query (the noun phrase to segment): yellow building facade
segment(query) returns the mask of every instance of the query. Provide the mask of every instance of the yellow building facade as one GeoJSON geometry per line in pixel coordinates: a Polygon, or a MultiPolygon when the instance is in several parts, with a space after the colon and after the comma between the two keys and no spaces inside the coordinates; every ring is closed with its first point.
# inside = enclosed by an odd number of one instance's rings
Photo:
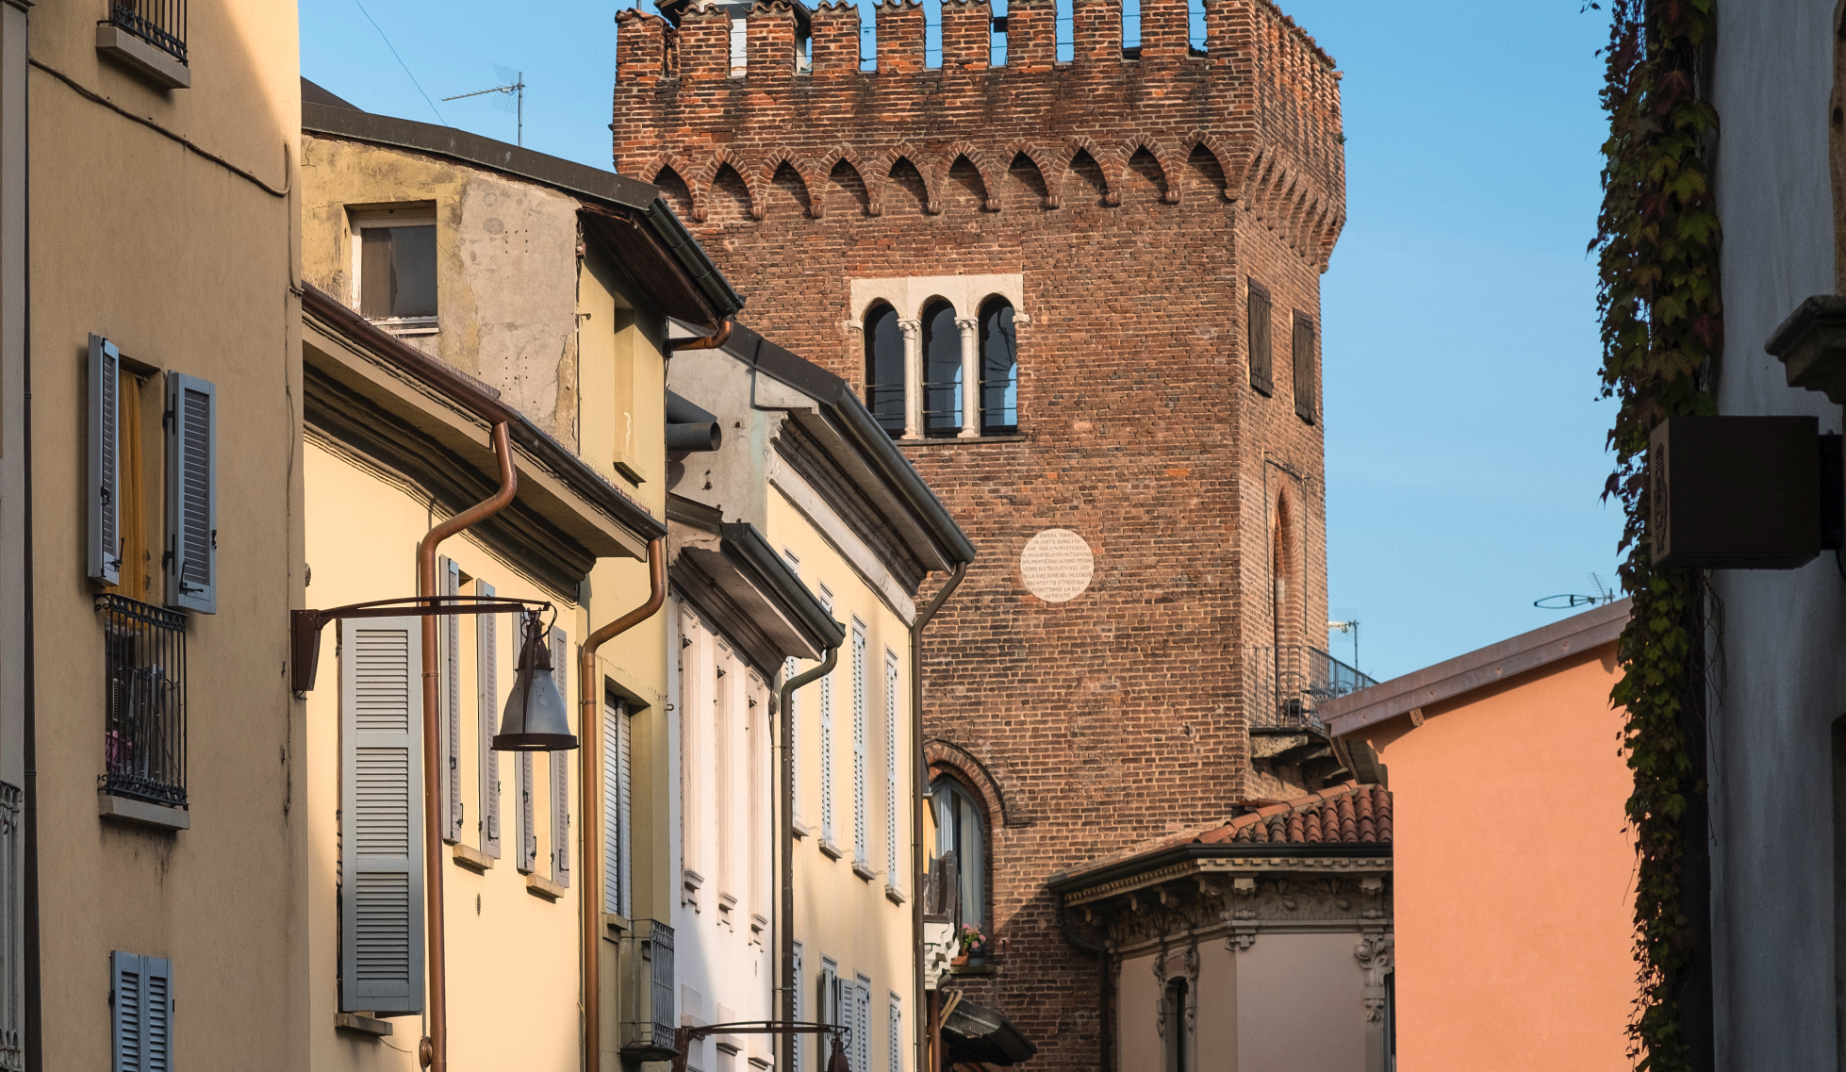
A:
{"type": "MultiPolygon", "coordinates": [[[[474,391],[514,414],[509,433],[520,488],[505,510],[445,542],[437,573],[441,592],[546,603],[547,641],[574,733],[583,738],[579,652],[585,637],[650,600],[649,544],[665,536],[664,388],[668,315],[717,325],[739,302],[646,185],[446,129],[366,114],[311,86],[304,111],[304,277],[315,287],[304,354],[309,400],[305,460],[310,605],[319,608],[413,594],[416,545],[432,525],[491,495],[498,481],[489,420],[459,401],[474,391]]],[[[602,1009],[595,1031],[602,1067],[660,1057],[671,1014],[652,1003],[650,964],[671,964],[667,624],[656,612],[600,647],[589,688],[601,750],[513,754],[487,748],[515,678],[518,620],[507,614],[439,618],[439,782],[448,1059],[453,1068],[582,1066],[583,933],[591,921],[602,1009]],[[588,773],[598,802],[597,835],[586,844],[581,792],[588,773]],[[588,912],[581,898],[589,878],[597,888],[588,912]]],[[[367,644],[407,625],[396,619],[353,619],[328,626],[310,706],[309,1033],[316,1068],[417,1067],[417,1040],[432,1012],[430,994],[393,992],[383,976],[415,972],[421,938],[383,946],[407,962],[357,949],[381,917],[355,917],[360,867],[389,866],[401,843],[379,842],[383,865],[358,861],[343,806],[357,806],[367,769],[343,734],[370,748],[359,705],[367,644]]],[[[397,926],[412,934],[429,919],[414,912],[397,926]]]]}

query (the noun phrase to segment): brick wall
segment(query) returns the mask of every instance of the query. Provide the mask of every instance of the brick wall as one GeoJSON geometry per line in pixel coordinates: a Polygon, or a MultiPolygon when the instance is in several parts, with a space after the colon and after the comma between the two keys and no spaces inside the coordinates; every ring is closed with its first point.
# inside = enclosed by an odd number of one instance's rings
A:
{"type": "Polygon", "coordinates": [[[724,16],[690,13],[678,29],[635,11],[621,11],[612,145],[618,171],[660,183],[749,304],[741,320],[862,386],[866,359],[847,293],[854,277],[1023,274],[1018,438],[923,441],[904,448],[981,549],[979,559],[927,635],[926,722],[938,768],[958,770],[993,800],[992,917],[1010,949],[996,978],[968,981],[970,999],[1001,1008],[1040,1049],[1035,1068],[1096,1066],[1098,969],[1058,934],[1048,876],[1182,826],[1224,819],[1233,801],[1286,793],[1286,779],[1250,762],[1242,665],[1249,646],[1273,642],[1271,563],[1287,572],[1283,642],[1325,644],[1325,545],[1322,428],[1297,417],[1288,349],[1293,312],[1320,319],[1319,280],[1345,217],[1338,81],[1329,57],[1267,0],[1206,0],[1206,55],[1188,54],[1185,0],[1144,0],[1139,58],[1123,56],[1118,2],[1075,0],[1073,63],[1056,64],[1051,2],[1012,0],[1007,67],[988,65],[988,4],[945,0],[942,68],[925,67],[922,8],[908,3],[878,8],[877,71],[860,71],[856,9],[824,3],[813,16],[812,73],[796,74],[794,18],[782,4],[761,5],[750,15],[748,72],[730,78],[724,16]],[[1097,555],[1091,588],[1070,603],[1046,604],[1024,590],[1017,564],[1026,539],[1051,526],[1076,530],[1097,555]],[[1274,299],[1274,397],[1251,391],[1245,349],[1245,280],[1254,275],[1274,299]],[[1281,556],[1273,545],[1278,496],[1289,519],[1281,556]]]}

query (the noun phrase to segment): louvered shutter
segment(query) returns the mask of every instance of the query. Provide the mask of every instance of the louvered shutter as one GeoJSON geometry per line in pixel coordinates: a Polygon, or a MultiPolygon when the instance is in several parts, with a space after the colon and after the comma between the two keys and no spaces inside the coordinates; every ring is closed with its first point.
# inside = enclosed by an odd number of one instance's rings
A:
{"type": "Polygon", "coordinates": [[[397,1015],[423,1010],[423,876],[420,856],[422,780],[421,750],[420,619],[413,617],[350,620],[343,623],[340,659],[341,687],[342,828],[341,847],[341,1010],[397,1015]]]}
{"type": "MultiPolygon", "coordinates": [[[[497,684],[497,614],[476,615],[477,647],[478,776],[479,788],[477,824],[481,835],[481,851],[496,860],[501,854],[501,807],[500,758],[490,744],[497,730],[496,721],[500,712],[500,702],[497,684]]],[[[492,598],[495,589],[485,582],[476,581],[476,595],[492,598]]]]}
{"type": "Polygon", "coordinates": [[[899,733],[898,700],[900,685],[897,656],[887,649],[885,656],[885,684],[886,708],[885,731],[887,745],[885,759],[887,860],[886,877],[887,885],[894,889],[900,888],[898,863],[899,859],[898,834],[899,793],[898,789],[899,733]]]}
{"type": "Polygon", "coordinates": [[[868,860],[866,800],[867,767],[868,763],[865,659],[866,639],[864,625],[855,620],[853,624],[852,649],[853,726],[854,740],[854,837],[855,861],[863,865],[868,860]]]}
{"type": "Polygon", "coordinates": [[[871,1048],[870,1041],[870,1013],[871,991],[870,980],[860,975],[854,985],[853,1002],[854,1066],[869,1072],[871,1048]]]}
{"type": "MultiPolygon", "coordinates": [[[[795,1021],[806,1022],[806,1012],[805,989],[803,977],[803,944],[798,941],[792,943],[792,975],[794,990],[793,1012],[795,1021]]],[[[805,1041],[797,1034],[794,1049],[794,1072],[798,1072],[805,1064],[805,1041]]]]}
{"type": "Polygon", "coordinates": [[[112,587],[120,583],[121,552],[120,481],[120,357],[118,347],[97,335],[90,335],[87,368],[89,394],[87,503],[88,507],[87,576],[112,587]]]}
{"type": "Polygon", "coordinates": [[[888,1072],[902,1072],[902,1029],[901,998],[894,993],[889,995],[888,1018],[888,1072]]]}
{"type": "MultiPolygon", "coordinates": [[[[553,881],[568,888],[570,882],[570,848],[569,773],[571,752],[555,751],[550,753],[551,832],[553,881]]],[[[568,662],[569,647],[565,630],[553,628],[550,636],[554,679],[560,696],[565,701],[566,711],[570,709],[568,662]]]]}
{"type": "Polygon", "coordinates": [[[1269,293],[1252,279],[1248,284],[1247,307],[1247,337],[1249,353],[1248,358],[1251,386],[1265,395],[1273,394],[1271,334],[1271,305],[1269,293]]]}
{"type": "Polygon", "coordinates": [[[167,604],[202,613],[216,613],[216,546],[215,386],[209,382],[180,373],[167,374],[166,513],[166,545],[164,553],[167,604]]]}
{"type": "Polygon", "coordinates": [[[536,871],[537,842],[535,827],[534,778],[533,752],[522,751],[518,754],[518,789],[520,810],[518,836],[519,842],[518,869],[521,873],[530,874],[536,871]]]}
{"type": "Polygon", "coordinates": [[[632,748],[630,739],[629,710],[625,702],[618,701],[604,705],[603,797],[604,805],[604,910],[624,917],[629,915],[630,881],[630,834],[632,795],[632,748]]]}
{"type": "MultiPolygon", "coordinates": [[[[822,841],[830,844],[835,843],[833,787],[833,706],[832,673],[819,679],[820,693],[819,697],[820,767],[819,777],[821,833],[822,841]]],[[[832,593],[822,584],[819,590],[819,600],[825,610],[832,613],[832,593]]]]}
{"type": "MultiPolygon", "coordinates": [[[[460,616],[452,614],[438,617],[439,712],[444,760],[439,769],[443,784],[438,798],[446,802],[447,813],[444,840],[451,844],[461,841],[463,806],[459,773],[459,760],[461,745],[460,616]]],[[[457,596],[460,591],[460,572],[457,563],[445,556],[439,558],[437,568],[438,595],[457,596]]]]}
{"type": "Polygon", "coordinates": [[[173,1007],[171,960],[113,951],[111,955],[111,1023],[113,1072],[171,1072],[173,1047],[173,1007]]]}
{"type": "Polygon", "coordinates": [[[1314,364],[1315,328],[1313,320],[1300,312],[1294,316],[1292,343],[1293,375],[1293,388],[1296,414],[1311,425],[1316,419],[1314,364]]]}

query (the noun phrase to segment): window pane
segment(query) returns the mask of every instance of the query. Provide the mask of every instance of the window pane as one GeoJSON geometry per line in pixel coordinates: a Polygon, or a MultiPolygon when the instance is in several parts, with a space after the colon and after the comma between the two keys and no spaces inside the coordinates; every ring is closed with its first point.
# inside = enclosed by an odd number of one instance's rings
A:
{"type": "Polygon", "coordinates": [[[954,306],[941,301],[925,310],[923,326],[925,397],[924,404],[925,432],[931,434],[952,434],[959,430],[961,423],[961,365],[960,336],[954,306]]]}
{"type": "Polygon", "coordinates": [[[428,317],[437,315],[436,250],[435,226],[421,226],[388,228],[392,245],[392,288],[391,315],[395,317],[428,317]]]}
{"type": "Polygon", "coordinates": [[[391,315],[391,283],[392,267],[390,230],[385,228],[367,228],[360,231],[361,248],[360,269],[360,310],[362,315],[369,318],[383,318],[391,315]]]}
{"type": "Polygon", "coordinates": [[[895,437],[903,433],[905,424],[904,403],[904,341],[895,309],[888,305],[880,305],[866,318],[865,343],[867,366],[867,406],[882,428],[895,437]]]}
{"type": "Polygon", "coordinates": [[[958,790],[957,825],[961,850],[958,854],[961,866],[962,903],[961,914],[963,922],[985,929],[984,875],[986,862],[984,848],[984,825],[980,812],[969,797],[958,790]]]}
{"type": "Polygon", "coordinates": [[[1014,311],[1010,304],[997,298],[983,309],[981,320],[982,388],[982,431],[987,432],[1009,432],[1017,428],[1017,365],[1014,311]]]}

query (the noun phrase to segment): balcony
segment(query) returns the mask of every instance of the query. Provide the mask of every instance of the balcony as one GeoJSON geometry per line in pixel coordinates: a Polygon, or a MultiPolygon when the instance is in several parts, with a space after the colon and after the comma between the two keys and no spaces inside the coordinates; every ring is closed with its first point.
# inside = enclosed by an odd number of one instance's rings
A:
{"type": "Polygon", "coordinates": [[[104,796],[155,805],[159,809],[182,810],[187,807],[186,774],[186,711],[185,614],[114,595],[102,595],[95,603],[104,628],[104,669],[106,685],[105,768],[99,787],[104,796]]]}
{"type": "Polygon", "coordinates": [[[96,44],[99,50],[163,89],[189,88],[191,81],[187,44],[187,0],[112,0],[109,18],[98,24],[96,44]]]}
{"type": "Polygon", "coordinates": [[[1250,690],[1249,727],[1253,735],[1285,735],[1309,732],[1324,734],[1325,730],[1318,713],[1320,703],[1377,684],[1370,677],[1319,649],[1304,645],[1260,646],[1249,648],[1247,675],[1250,690]]]}

